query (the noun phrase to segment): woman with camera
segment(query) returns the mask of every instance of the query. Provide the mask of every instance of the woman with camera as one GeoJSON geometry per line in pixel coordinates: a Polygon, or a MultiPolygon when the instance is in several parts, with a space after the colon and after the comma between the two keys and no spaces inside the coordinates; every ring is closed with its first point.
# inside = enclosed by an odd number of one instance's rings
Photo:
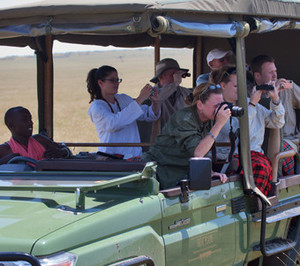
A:
{"type": "MultiPolygon", "coordinates": [[[[281,128],[284,124],[284,109],[279,99],[278,93],[278,89],[276,88],[267,91],[257,90],[254,84],[252,74],[247,72],[248,107],[249,129],[251,157],[254,178],[257,186],[266,196],[271,189],[272,171],[271,162],[264,153],[262,146],[264,140],[265,128],[281,128]],[[271,98],[270,111],[259,103],[262,93],[266,93],[271,98]]],[[[236,68],[232,66],[226,66],[219,70],[212,72],[211,77],[212,82],[220,83],[222,88],[224,100],[235,105],[237,104],[238,95],[237,94],[237,81],[236,68]]],[[[217,139],[217,142],[229,142],[230,123],[228,122],[222,129],[217,139]]],[[[237,117],[232,117],[232,128],[235,132],[239,127],[237,117]]],[[[227,155],[229,152],[227,148],[227,155]]],[[[222,152],[224,153],[224,148],[222,152]]]]}
{"type": "MultiPolygon", "coordinates": [[[[185,178],[188,173],[189,158],[194,157],[205,157],[213,145],[222,127],[225,125],[231,114],[230,108],[225,110],[226,106],[222,106],[216,115],[216,111],[223,99],[222,93],[220,85],[216,85],[211,83],[203,83],[197,86],[193,92],[193,96],[186,99],[189,106],[175,112],[163,128],[161,134],[156,139],[154,144],[150,147],[149,151],[143,154],[142,161],[157,161],[157,176],[161,189],[165,189],[177,186],[179,181],[185,178]]],[[[219,177],[222,183],[226,182],[227,178],[226,174],[214,173],[213,175],[219,177]]]]}
{"type": "MultiPolygon", "coordinates": [[[[90,97],[90,102],[91,104],[88,113],[97,130],[100,142],[105,143],[120,143],[124,142],[129,143],[136,143],[140,142],[140,137],[136,121],[138,120],[145,121],[156,121],[160,115],[160,107],[158,97],[158,93],[148,84],[143,87],[139,95],[135,100],[125,94],[118,94],[119,85],[122,80],[118,78],[118,73],[116,69],[110,66],[105,65],[91,70],[90,70],[87,77],[87,86],[90,97]],[[141,104],[149,97],[152,102],[151,106],[141,104]]],[[[140,156],[142,152],[141,147],[98,147],[99,151],[111,154],[118,154],[124,156],[124,159],[140,156]]]]}

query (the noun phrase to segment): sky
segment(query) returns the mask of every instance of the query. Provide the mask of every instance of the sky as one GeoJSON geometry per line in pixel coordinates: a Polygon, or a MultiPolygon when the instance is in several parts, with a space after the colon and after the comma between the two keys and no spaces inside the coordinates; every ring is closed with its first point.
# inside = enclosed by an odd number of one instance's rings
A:
{"type": "MultiPolygon", "coordinates": [[[[70,52],[85,51],[98,51],[107,50],[118,49],[116,48],[111,46],[105,47],[90,45],[80,45],[74,44],[62,43],[58,41],[54,41],[53,50],[53,54],[60,53],[70,52]]],[[[4,46],[0,46],[0,58],[11,56],[27,56],[34,55],[34,50],[28,47],[23,48],[13,47],[4,46]]]]}
{"type": "MultiPolygon", "coordinates": [[[[108,47],[104,47],[91,45],[80,45],[63,43],[56,41],[54,41],[53,49],[53,53],[75,52],[80,51],[95,51],[117,49],[113,47],[112,46],[108,47]]],[[[27,56],[34,55],[34,51],[30,48],[29,47],[21,48],[16,47],[0,46],[0,58],[11,56],[27,56]]],[[[33,3],[41,1],[42,0],[0,0],[0,9],[3,8],[15,6],[22,4],[29,3],[33,3]]]]}

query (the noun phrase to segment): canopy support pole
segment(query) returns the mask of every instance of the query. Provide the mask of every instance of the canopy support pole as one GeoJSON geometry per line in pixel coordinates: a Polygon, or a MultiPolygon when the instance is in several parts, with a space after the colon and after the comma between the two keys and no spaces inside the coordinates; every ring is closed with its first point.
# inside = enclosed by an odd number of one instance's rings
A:
{"type": "Polygon", "coordinates": [[[53,139],[53,56],[52,54],[53,40],[51,35],[47,35],[45,36],[39,37],[36,39],[37,47],[36,53],[37,67],[37,77],[38,111],[39,129],[39,133],[47,135],[49,138],[53,139]]]}
{"type": "Polygon", "coordinates": [[[240,139],[241,151],[240,158],[243,168],[245,184],[245,189],[250,189],[254,186],[252,169],[250,149],[250,141],[248,129],[249,128],[248,115],[247,91],[246,82],[246,71],[245,48],[245,43],[244,38],[240,38],[236,37],[236,62],[237,76],[238,98],[238,105],[244,107],[244,115],[239,118],[240,130],[240,139]]]}
{"type": "Polygon", "coordinates": [[[236,38],[236,60],[238,95],[238,105],[244,107],[244,115],[239,118],[240,130],[240,143],[241,147],[240,162],[243,166],[244,184],[244,189],[252,191],[269,205],[271,205],[270,201],[267,198],[256,186],[253,175],[251,158],[249,130],[248,113],[247,91],[246,74],[245,46],[244,38],[236,38]]]}
{"type": "Polygon", "coordinates": [[[194,50],[193,57],[193,87],[197,86],[196,85],[196,81],[198,76],[202,73],[203,69],[202,58],[202,38],[201,36],[197,36],[196,43],[194,50]]]}
{"type": "MultiPolygon", "coordinates": [[[[152,123],[152,130],[151,134],[150,143],[153,143],[155,140],[156,136],[160,134],[161,130],[161,118],[160,116],[157,120],[152,123]]],[[[155,69],[156,65],[160,60],[160,36],[156,37],[154,44],[154,64],[154,72],[155,74],[155,69]]]]}

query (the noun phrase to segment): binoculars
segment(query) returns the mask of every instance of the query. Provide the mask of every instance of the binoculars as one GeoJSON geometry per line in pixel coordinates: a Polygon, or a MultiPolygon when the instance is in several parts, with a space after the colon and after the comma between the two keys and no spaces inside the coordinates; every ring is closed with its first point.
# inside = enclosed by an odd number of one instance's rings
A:
{"type": "Polygon", "coordinates": [[[182,78],[190,77],[191,75],[191,74],[187,72],[182,74],[182,78]]]}

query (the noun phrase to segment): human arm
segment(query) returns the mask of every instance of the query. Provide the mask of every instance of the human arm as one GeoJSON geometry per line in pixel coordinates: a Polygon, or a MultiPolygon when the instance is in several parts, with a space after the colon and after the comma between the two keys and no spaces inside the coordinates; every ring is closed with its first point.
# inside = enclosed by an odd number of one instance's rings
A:
{"type": "Polygon", "coordinates": [[[231,115],[231,112],[229,108],[225,109],[228,106],[224,105],[219,109],[219,110],[216,115],[215,123],[214,125],[206,136],[201,140],[197,146],[194,151],[194,157],[204,157],[208,152],[211,148],[221,130],[231,115]]]}
{"type": "Polygon", "coordinates": [[[65,145],[59,144],[46,137],[42,135],[39,134],[37,135],[32,136],[43,145],[45,149],[45,151],[43,155],[44,158],[69,158],[72,154],[71,152],[65,145]]]}
{"type": "Polygon", "coordinates": [[[97,100],[92,103],[89,109],[88,113],[98,132],[109,132],[107,133],[118,131],[137,120],[139,117],[143,115],[143,110],[141,106],[129,96],[124,94],[116,95],[116,97],[122,110],[115,113],[111,111],[108,105],[105,101],[101,100],[97,100]]]}
{"type": "Polygon", "coordinates": [[[281,92],[282,91],[287,89],[291,89],[292,95],[292,103],[288,103],[291,104],[292,104],[294,109],[300,109],[300,87],[295,83],[291,80],[287,80],[282,78],[280,79],[276,82],[277,86],[279,86],[281,92]]]}
{"type": "Polygon", "coordinates": [[[260,105],[259,108],[258,112],[262,113],[264,115],[265,123],[265,127],[270,128],[282,128],[285,122],[284,118],[285,112],[284,108],[281,102],[277,103],[279,104],[274,104],[273,101],[271,101],[270,106],[270,110],[260,105]]]}
{"type": "Polygon", "coordinates": [[[175,83],[172,83],[164,85],[162,87],[158,88],[159,98],[160,102],[163,102],[167,100],[177,89],[178,85],[175,84],[175,83]]]}
{"type": "Polygon", "coordinates": [[[285,78],[281,78],[279,79],[275,82],[275,86],[279,88],[280,92],[281,90],[292,89],[293,87],[293,82],[289,80],[283,79],[285,78]]]}
{"type": "Polygon", "coordinates": [[[150,84],[146,84],[141,90],[139,95],[136,99],[136,102],[140,105],[146,100],[150,97],[153,90],[153,88],[150,84]]]}
{"type": "Polygon", "coordinates": [[[160,110],[161,106],[159,97],[158,92],[157,90],[153,88],[152,91],[150,98],[150,99],[152,103],[152,107],[151,107],[154,114],[156,116],[160,115],[160,110]]]}
{"type": "Polygon", "coordinates": [[[222,173],[216,172],[212,172],[212,176],[214,176],[220,178],[220,181],[223,183],[225,183],[228,179],[227,175],[222,173]]]}
{"type": "Polygon", "coordinates": [[[11,159],[17,156],[19,156],[21,155],[17,153],[13,153],[8,144],[4,143],[5,144],[0,145],[0,164],[4,164],[8,162],[11,159]]]}
{"type": "Polygon", "coordinates": [[[293,96],[293,105],[294,109],[300,109],[300,87],[296,84],[293,82],[292,84],[293,88],[292,86],[293,96]]]}
{"type": "Polygon", "coordinates": [[[144,104],[145,105],[141,105],[142,111],[143,109],[143,113],[138,119],[139,121],[143,121],[150,122],[155,121],[160,117],[161,113],[161,105],[159,100],[158,93],[156,89],[153,89],[152,97],[151,95],[150,98],[152,105],[151,106],[144,104]]]}

